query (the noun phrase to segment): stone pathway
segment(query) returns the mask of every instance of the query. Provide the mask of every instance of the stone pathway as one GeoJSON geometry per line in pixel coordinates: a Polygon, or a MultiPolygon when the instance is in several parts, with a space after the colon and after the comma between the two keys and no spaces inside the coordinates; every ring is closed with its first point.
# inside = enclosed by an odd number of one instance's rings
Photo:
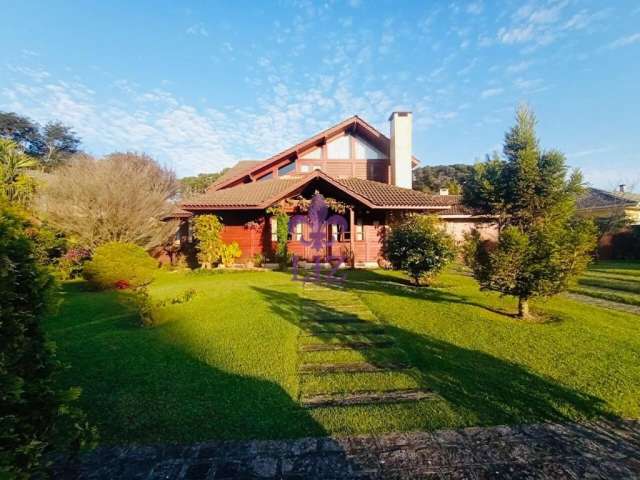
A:
{"type": "Polygon", "coordinates": [[[314,283],[305,283],[303,289],[298,354],[299,402],[306,408],[338,407],[347,408],[355,405],[414,402],[434,399],[434,394],[421,384],[417,372],[412,370],[405,352],[395,345],[395,339],[385,334],[385,327],[356,293],[339,288],[332,288],[314,283]]]}
{"type": "Polygon", "coordinates": [[[54,464],[53,479],[116,479],[165,480],[228,479],[408,479],[427,478],[450,479],[635,479],[640,478],[640,420],[593,422],[582,424],[544,424],[516,427],[471,428],[455,430],[338,438],[311,438],[283,441],[212,442],[188,446],[173,445],[101,448],[83,456],[80,461],[54,464]]]}
{"type": "Polygon", "coordinates": [[[600,306],[600,307],[623,311],[640,315],[640,306],[631,305],[593,297],[575,293],[566,292],[564,294],[567,298],[584,303],[600,306]]]}

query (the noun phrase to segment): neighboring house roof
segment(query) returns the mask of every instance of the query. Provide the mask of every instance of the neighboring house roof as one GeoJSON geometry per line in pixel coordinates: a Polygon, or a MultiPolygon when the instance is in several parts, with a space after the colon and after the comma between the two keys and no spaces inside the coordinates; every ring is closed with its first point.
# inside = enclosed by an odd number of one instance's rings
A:
{"type": "Polygon", "coordinates": [[[463,204],[463,199],[462,195],[439,195],[444,199],[442,200],[449,205],[449,209],[440,216],[446,217],[458,217],[481,216],[489,216],[487,215],[483,215],[476,210],[463,204]]]}
{"type": "Polygon", "coordinates": [[[378,182],[355,178],[335,179],[320,171],[314,171],[302,177],[286,178],[278,178],[244,184],[231,188],[213,191],[196,198],[181,205],[183,209],[192,210],[227,209],[257,209],[266,208],[283,199],[301,190],[314,179],[320,179],[334,186],[372,209],[395,209],[436,210],[447,210],[452,202],[449,196],[431,195],[421,192],[402,188],[378,182]]]}
{"type": "MultiPolygon", "coordinates": [[[[295,156],[299,152],[318,144],[330,137],[342,131],[349,130],[359,132],[365,135],[370,140],[379,145],[385,151],[389,151],[390,139],[361,118],[356,115],[346,119],[330,128],[318,133],[295,145],[273,156],[252,165],[248,168],[241,170],[236,170],[233,175],[226,175],[223,181],[219,179],[207,189],[209,192],[223,188],[228,185],[250,175],[254,171],[262,169],[272,164],[283,160],[289,157],[295,156]]],[[[412,156],[412,162],[413,166],[419,165],[419,160],[414,156],[412,156]]],[[[239,164],[231,168],[232,170],[239,166],[239,164]]]]}
{"type": "Polygon", "coordinates": [[[578,199],[577,204],[578,210],[587,210],[613,208],[623,208],[627,206],[632,206],[637,204],[637,202],[620,196],[616,194],[593,188],[587,188],[586,192],[578,199]]]}
{"type": "Polygon", "coordinates": [[[636,204],[636,205],[640,206],[640,194],[636,193],[626,192],[616,192],[615,195],[625,200],[627,200],[636,204]]]}

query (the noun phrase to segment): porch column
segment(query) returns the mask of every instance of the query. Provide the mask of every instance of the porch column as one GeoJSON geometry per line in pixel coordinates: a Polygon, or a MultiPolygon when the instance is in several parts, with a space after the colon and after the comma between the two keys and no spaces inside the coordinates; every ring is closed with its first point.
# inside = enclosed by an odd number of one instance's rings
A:
{"type": "Polygon", "coordinates": [[[355,219],[354,208],[350,206],[349,210],[350,224],[349,228],[350,234],[350,249],[352,253],[352,262],[351,268],[355,267],[355,219]]]}

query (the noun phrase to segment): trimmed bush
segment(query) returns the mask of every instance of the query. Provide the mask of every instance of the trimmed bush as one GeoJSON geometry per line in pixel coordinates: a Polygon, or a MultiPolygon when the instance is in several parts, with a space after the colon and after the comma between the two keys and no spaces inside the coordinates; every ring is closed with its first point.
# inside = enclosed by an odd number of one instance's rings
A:
{"type": "Polygon", "coordinates": [[[131,243],[109,242],[95,249],[92,260],[84,264],[83,277],[94,287],[99,289],[134,288],[148,285],[153,280],[154,274],[157,269],[157,262],[142,248],[131,243]]]}
{"type": "Polygon", "coordinates": [[[0,305],[0,478],[29,478],[42,470],[42,456],[54,448],[59,451],[77,448],[90,442],[94,431],[88,427],[81,412],[73,406],[72,401],[78,398],[81,390],[74,388],[64,391],[57,391],[53,377],[61,368],[54,355],[54,347],[45,337],[41,329],[41,321],[53,301],[54,281],[45,269],[36,264],[37,247],[24,231],[29,228],[28,222],[13,211],[0,205],[0,305]]]}
{"type": "Polygon", "coordinates": [[[406,219],[398,225],[393,226],[385,247],[386,257],[390,262],[394,269],[405,271],[412,279],[415,284],[428,283],[431,278],[442,270],[454,258],[455,250],[454,240],[443,230],[436,216],[416,215],[406,219]]]}

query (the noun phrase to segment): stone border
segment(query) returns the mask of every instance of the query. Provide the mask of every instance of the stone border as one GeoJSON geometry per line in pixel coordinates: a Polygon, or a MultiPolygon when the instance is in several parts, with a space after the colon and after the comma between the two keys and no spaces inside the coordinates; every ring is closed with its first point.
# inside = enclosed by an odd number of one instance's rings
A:
{"type": "Polygon", "coordinates": [[[430,478],[569,479],[582,478],[625,479],[640,478],[640,419],[559,424],[550,423],[516,427],[471,428],[430,432],[397,433],[378,436],[362,436],[338,438],[307,438],[285,441],[210,442],[191,445],[161,445],[100,448],[83,456],[76,462],[55,458],[52,474],[53,478],[98,480],[125,479],[155,480],[236,479],[395,479],[430,478]]]}

